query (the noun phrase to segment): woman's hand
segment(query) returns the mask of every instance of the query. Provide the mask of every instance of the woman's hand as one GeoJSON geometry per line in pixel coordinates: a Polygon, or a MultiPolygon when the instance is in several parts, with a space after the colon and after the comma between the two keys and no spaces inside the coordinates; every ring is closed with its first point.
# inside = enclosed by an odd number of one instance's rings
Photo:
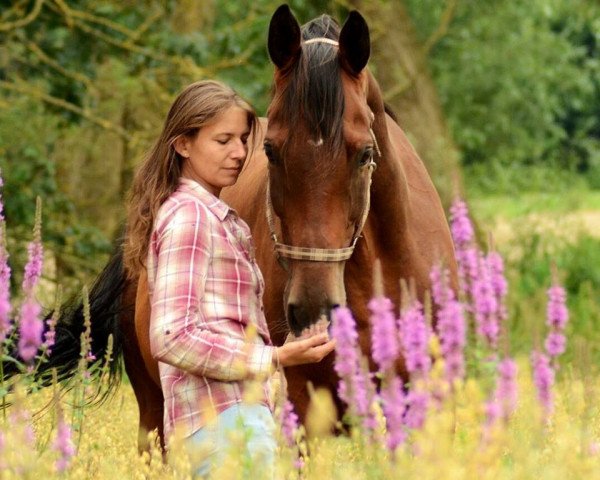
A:
{"type": "Polygon", "coordinates": [[[319,362],[327,355],[334,350],[336,343],[334,339],[330,339],[326,332],[304,339],[291,342],[286,341],[284,345],[277,348],[277,355],[281,366],[291,366],[319,362]]]}

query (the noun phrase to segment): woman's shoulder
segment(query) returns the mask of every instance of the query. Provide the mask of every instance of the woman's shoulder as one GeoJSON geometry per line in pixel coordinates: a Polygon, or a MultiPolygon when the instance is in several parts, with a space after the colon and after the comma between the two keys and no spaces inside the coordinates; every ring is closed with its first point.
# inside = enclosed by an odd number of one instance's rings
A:
{"type": "Polygon", "coordinates": [[[207,208],[198,198],[185,192],[176,191],[162,204],[157,213],[155,225],[158,232],[176,226],[182,226],[186,224],[195,223],[199,221],[210,221],[207,208]]]}

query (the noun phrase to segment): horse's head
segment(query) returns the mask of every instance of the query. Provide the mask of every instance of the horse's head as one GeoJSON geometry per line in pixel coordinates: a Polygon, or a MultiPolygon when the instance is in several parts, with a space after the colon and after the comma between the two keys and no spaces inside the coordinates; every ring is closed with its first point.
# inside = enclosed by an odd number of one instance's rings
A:
{"type": "Polygon", "coordinates": [[[371,127],[373,115],[367,104],[368,74],[365,69],[370,53],[369,31],[366,22],[358,12],[352,12],[341,29],[330,17],[322,16],[301,27],[285,4],[276,11],[270,23],[268,43],[269,53],[275,67],[273,100],[268,111],[268,128],[265,138],[265,151],[269,160],[269,194],[272,234],[277,230],[274,219],[279,219],[281,238],[274,238],[280,259],[289,271],[284,300],[290,329],[297,334],[329,313],[333,307],[347,303],[344,282],[344,265],[365,222],[369,206],[369,187],[377,146],[371,127]]]}

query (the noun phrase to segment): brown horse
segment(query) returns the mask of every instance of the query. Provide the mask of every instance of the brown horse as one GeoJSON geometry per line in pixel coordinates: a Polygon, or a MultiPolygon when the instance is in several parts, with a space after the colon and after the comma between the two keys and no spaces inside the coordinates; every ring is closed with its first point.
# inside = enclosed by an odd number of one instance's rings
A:
{"type": "MultiPolygon", "coordinates": [[[[275,67],[273,99],[268,112],[268,123],[259,141],[265,145],[249,161],[236,186],[223,192],[222,198],[239,212],[252,229],[258,259],[267,287],[264,299],[265,311],[274,344],[282,344],[289,331],[297,334],[339,305],[349,305],[356,319],[362,351],[370,358],[370,329],[367,303],[373,292],[373,263],[380,258],[386,295],[400,305],[400,279],[413,279],[420,297],[429,287],[428,274],[433,263],[442,259],[455,271],[453,246],[441,203],[424,166],[400,127],[386,111],[378,84],[366,68],[370,52],[369,29],[361,14],[353,11],[341,29],[330,17],[321,16],[301,28],[286,5],[276,11],[270,23],[268,48],[275,67]]],[[[117,302],[112,292],[122,294],[121,305],[135,305],[135,318],[129,308],[119,318],[111,317],[112,329],[120,334],[126,369],[140,408],[140,449],[146,448],[146,432],[157,428],[162,438],[163,406],[157,363],[151,356],[149,342],[149,306],[145,274],[135,283],[123,281],[121,258],[118,254],[106,269],[92,293],[92,316],[94,322],[117,302]]],[[[289,394],[301,419],[305,418],[308,401],[307,382],[330,389],[341,413],[344,408],[336,394],[338,380],[333,368],[333,354],[317,364],[286,369],[289,394]]],[[[109,328],[98,326],[97,351],[101,354],[109,328]]]]}
{"type": "MultiPolygon", "coordinates": [[[[359,13],[353,11],[341,30],[331,18],[324,15],[301,28],[287,6],[282,6],[275,13],[270,23],[268,48],[275,67],[273,100],[268,110],[268,123],[260,141],[265,145],[251,160],[235,186],[223,192],[222,198],[237,210],[252,229],[259,264],[264,275],[267,288],[264,299],[265,311],[274,344],[282,344],[289,331],[298,334],[336,306],[347,304],[355,314],[362,351],[370,357],[370,328],[366,305],[373,292],[373,264],[376,259],[381,259],[385,292],[399,306],[401,278],[413,280],[421,297],[429,287],[429,272],[434,262],[442,260],[455,269],[453,246],[441,203],[424,166],[399,126],[386,112],[379,86],[366,68],[370,52],[368,25],[359,13]]],[[[150,354],[148,334],[149,309],[145,281],[142,277],[137,292],[135,326],[142,359],[150,375],[138,388],[139,378],[132,379],[140,405],[142,425],[149,429],[160,426],[162,419],[157,367],[150,354]]],[[[336,393],[338,380],[333,368],[333,355],[329,355],[319,364],[294,367],[286,370],[290,398],[302,420],[308,405],[307,381],[331,390],[340,412],[344,409],[336,393]]]]}

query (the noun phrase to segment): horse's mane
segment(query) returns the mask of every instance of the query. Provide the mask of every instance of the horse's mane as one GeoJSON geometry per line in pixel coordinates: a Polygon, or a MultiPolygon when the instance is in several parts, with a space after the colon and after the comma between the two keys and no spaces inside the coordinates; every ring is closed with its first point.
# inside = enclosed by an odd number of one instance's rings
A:
{"type": "MultiPolygon", "coordinates": [[[[298,60],[291,65],[287,71],[282,72],[288,80],[284,89],[272,105],[276,106],[271,113],[274,119],[289,125],[304,125],[309,129],[309,133],[314,139],[323,138],[325,148],[332,152],[341,148],[343,139],[343,129],[344,98],[340,74],[340,65],[338,59],[338,49],[327,43],[302,44],[302,52],[298,60]]],[[[336,21],[327,15],[323,15],[302,26],[302,41],[320,37],[339,40],[340,28],[336,21]]]]}

